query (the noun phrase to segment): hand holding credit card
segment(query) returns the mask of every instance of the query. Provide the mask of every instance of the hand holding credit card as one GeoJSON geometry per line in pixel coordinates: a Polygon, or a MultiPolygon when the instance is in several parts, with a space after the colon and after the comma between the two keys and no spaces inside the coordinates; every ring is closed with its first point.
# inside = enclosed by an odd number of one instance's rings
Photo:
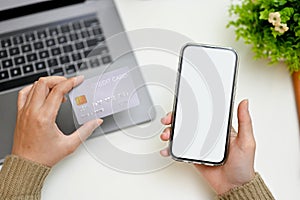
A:
{"type": "Polygon", "coordinates": [[[98,118],[103,118],[110,115],[138,106],[140,103],[138,96],[135,92],[136,88],[130,76],[128,67],[124,67],[108,72],[104,73],[98,76],[93,77],[85,80],[82,84],[72,90],[69,94],[70,99],[72,106],[77,122],[81,125],[88,121],[98,118]]]}

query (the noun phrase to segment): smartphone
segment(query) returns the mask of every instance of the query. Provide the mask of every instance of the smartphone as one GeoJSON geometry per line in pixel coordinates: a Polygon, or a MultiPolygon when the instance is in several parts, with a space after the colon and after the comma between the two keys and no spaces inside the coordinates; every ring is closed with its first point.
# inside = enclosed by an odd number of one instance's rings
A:
{"type": "Polygon", "coordinates": [[[229,143],[229,137],[231,129],[232,108],[233,109],[238,66],[238,57],[235,49],[201,44],[186,44],[181,51],[179,63],[173,111],[172,128],[170,142],[170,153],[174,160],[209,165],[222,165],[226,160],[229,143]]]}

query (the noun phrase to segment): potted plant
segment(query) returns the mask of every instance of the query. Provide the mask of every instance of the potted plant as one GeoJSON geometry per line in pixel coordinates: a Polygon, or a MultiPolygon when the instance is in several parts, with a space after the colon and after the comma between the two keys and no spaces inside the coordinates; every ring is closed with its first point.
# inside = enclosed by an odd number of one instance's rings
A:
{"type": "Polygon", "coordinates": [[[246,44],[251,44],[256,59],[261,58],[269,59],[271,64],[279,62],[284,62],[292,76],[297,106],[298,118],[300,121],[300,39],[300,4],[299,0],[242,0],[237,4],[231,5],[229,12],[232,18],[227,27],[235,27],[236,39],[242,38],[246,44]]]}

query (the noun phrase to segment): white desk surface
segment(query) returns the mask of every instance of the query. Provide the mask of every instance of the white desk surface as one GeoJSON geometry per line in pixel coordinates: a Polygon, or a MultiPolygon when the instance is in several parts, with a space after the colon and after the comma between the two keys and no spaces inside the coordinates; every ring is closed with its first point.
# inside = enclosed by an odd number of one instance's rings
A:
{"type": "MultiPolygon", "coordinates": [[[[255,165],[255,169],[260,172],[276,199],[296,199],[300,197],[300,166],[299,143],[299,130],[297,121],[295,104],[291,80],[289,74],[286,70],[284,65],[269,67],[266,60],[254,61],[252,52],[249,46],[244,45],[242,41],[236,42],[233,30],[224,28],[229,19],[227,10],[231,0],[220,1],[216,0],[205,1],[201,0],[117,0],[116,2],[126,30],[131,30],[143,28],[158,28],[172,30],[185,35],[198,42],[228,46],[232,46],[238,51],[240,58],[240,66],[237,91],[236,103],[245,98],[249,99],[257,145],[255,165]]],[[[42,195],[44,200],[63,199],[70,199],[74,200],[87,199],[178,199],[212,199],[214,194],[204,181],[191,166],[180,163],[173,163],[168,167],[151,173],[137,175],[119,172],[109,168],[96,161],[84,148],[80,147],[74,154],[55,166],[45,183],[42,195]]],[[[163,95],[157,90],[150,87],[150,92],[156,104],[160,105],[163,110],[168,111],[172,108],[172,95],[163,95]]],[[[127,146],[122,144],[129,141],[117,132],[109,136],[112,141],[120,144],[120,148],[127,146]]],[[[164,146],[157,134],[150,146],[164,146]]],[[[138,145],[134,145],[130,151],[139,152],[138,145]]],[[[147,56],[140,56],[138,61],[142,62],[147,56]]],[[[101,142],[104,138],[100,137],[92,140],[101,142]]],[[[176,70],[178,64],[174,63],[173,69],[176,70]]],[[[134,143],[144,142],[140,140],[134,143]]],[[[233,124],[236,126],[236,119],[233,124]]]]}

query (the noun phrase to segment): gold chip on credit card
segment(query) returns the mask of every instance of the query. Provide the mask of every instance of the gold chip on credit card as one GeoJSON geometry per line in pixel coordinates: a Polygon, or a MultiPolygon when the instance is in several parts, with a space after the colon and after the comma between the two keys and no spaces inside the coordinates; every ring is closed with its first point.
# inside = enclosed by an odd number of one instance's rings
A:
{"type": "Polygon", "coordinates": [[[87,100],[85,95],[82,95],[75,98],[76,105],[77,104],[78,105],[82,105],[87,103],[87,100]]]}

